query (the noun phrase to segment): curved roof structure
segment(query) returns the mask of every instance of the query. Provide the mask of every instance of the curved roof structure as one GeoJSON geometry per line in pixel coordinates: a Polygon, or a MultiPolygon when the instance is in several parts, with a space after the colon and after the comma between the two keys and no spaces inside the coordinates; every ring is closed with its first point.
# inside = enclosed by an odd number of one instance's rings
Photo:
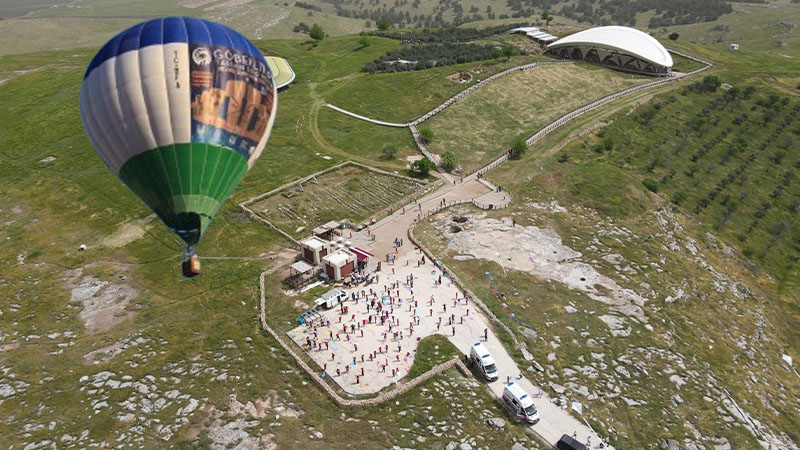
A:
{"type": "Polygon", "coordinates": [[[673,60],[668,51],[653,37],[635,28],[616,26],[606,26],[593,28],[576,33],[561,39],[549,45],[548,50],[566,46],[599,46],[631,55],[654,64],[669,68],[673,67],[673,60]]]}
{"type": "Polygon", "coordinates": [[[295,78],[295,73],[284,58],[268,56],[265,59],[274,77],[276,88],[279,89],[291,83],[295,78]]]}

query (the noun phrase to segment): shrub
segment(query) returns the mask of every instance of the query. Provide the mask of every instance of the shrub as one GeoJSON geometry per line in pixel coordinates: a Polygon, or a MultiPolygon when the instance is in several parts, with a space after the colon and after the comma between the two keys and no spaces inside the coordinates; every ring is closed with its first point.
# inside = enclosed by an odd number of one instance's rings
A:
{"type": "Polygon", "coordinates": [[[385,159],[390,160],[394,159],[398,151],[397,147],[393,145],[388,144],[383,147],[381,151],[385,159]]]}
{"type": "Polygon", "coordinates": [[[420,136],[423,141],[423,142],[428,143],[435,139],[435,134],[432,129],[428,128],[421,128],[419,131],[420,136]]]}
{"type": "Polygon", "coordinates": [[[688,198],[688,194],[684,191],[678,191],[673,194],[672,198],[672,202],[678,205],[679,205],[688,198]]]}
{"type": "Polygon", "coordinates": [[[436,165],[429,159],[426,156],[425,158],[415,161],[411,165],[412,170],[413,170],[423,177],[429,175],[430,171],[435,169],[436,165]]]}
{"type": "Polygon", "coordinates": [[[560,163],[563,163],[568,162],[569,158],[569,154],[565,152],[566,153],[562,153],[558,158],[558,162],[560,163]]]}
{"type": "Polygon", "coordinates": [[[517,139],[512,145],[510,157],[513,159],[520,159],[524,155],[527,150],[527,145],[524,139],[517,139]]]}
{"type": "Polygon", "coordinates": [[[446,151],[442,156],[441,167],[448,172],[452,172],[456,168],[457,168],[459,163],[457,158],[455,154],[450,151],[446,151]]]}
{"type": "Polygon", "coordinates": [[[660,187],[659,183],[655,180],[649,178],[645,178],[642,183],[649,191],[656,193],[658,191],[660,187]]]}
{"type": "Polygon", "coordinates": [[[325,33],[321,26],[317,24],[313,24],[309,32],[309,37],[318,41],[322,40],[325,36],[325,33]]]}

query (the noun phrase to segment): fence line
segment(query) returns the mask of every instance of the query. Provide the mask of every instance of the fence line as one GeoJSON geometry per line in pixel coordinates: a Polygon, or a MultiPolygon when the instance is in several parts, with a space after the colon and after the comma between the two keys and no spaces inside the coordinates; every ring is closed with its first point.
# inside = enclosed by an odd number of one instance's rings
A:
{"type": "Polygon", "coordinates": [[[249,205],[294,186],[300,185],[314,178],[350,165],[359,167],[373,172],[398,178],[410,181],[418,185],[414,192],[411,193],[391,205],[384,208],[372,216],[375,217],[381,217],[388,212],[395,210],[407,203],[410,198],[423,195],[438,185],[441,181],[433,183],[390,172],[364,165],[354,161],[345,161],[343,162],[302,178],[285,184],[279,187],[241,202],[239,206],[253,218],[267,225],[272,229],[299,247],[300,243],[295,238],[249,208],[249,205]]]}
{"type": "MultiPolygon", "coordinates": [[[[697,58],[677,52],[672,52],[707,65],[689,72],[670,76],[654,81],[631,87],[606,96],[583,106],[566,114],[552,122],[532,135],[525,141],[527,146],[530,146],[560,126],[565,124],[568,120],[581,115],[604,104],[640,90],[646,89],[686,78],[697,74],[714,67],[714,63],[707,62],[697,58]]],[[[467,176],[471,175],[477,172],[484,173],[496,167],[509,159],[508,151],[505,151],[502,155],[485,166],[468,173],[467,176]]]]}

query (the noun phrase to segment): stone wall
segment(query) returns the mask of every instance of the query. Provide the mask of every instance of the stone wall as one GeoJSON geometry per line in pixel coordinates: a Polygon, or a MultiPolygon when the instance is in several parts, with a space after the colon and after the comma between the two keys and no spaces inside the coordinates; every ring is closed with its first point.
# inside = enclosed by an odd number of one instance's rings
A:
{"type": "Polygon", "coordinates": [[[408,391],[433,377],[440,374],[449,369],[455,367],[465,376],[471,376],[471,372],[459,358],[454,358],[438,365],[414,379],[398,383],[395,387],[376,396],[371,398],[350,399],[344,398],[312,368],[305,361],[295,350],[295,346],[289,345],[283,337],[268,325],[265,312],[266,308],[265,291],[265,277],[277,268],[273,268],[265,272],[259,277],[260,295],[260,311],[259,316],[262,328],[277,341],[280,346],[295,359],[300,368],[340,407],[367,406],[374,406],[392,399],[408,391]]]}
{"type": "Polygon", "coordinates": [[[277,227],[268,220],[251,210],[248,205],[280,192],[286,189],[306,182],[317,176],[323,175],[350,165],[380,174],[390,176],[412,182],[419,185],[415,191],[394,204],[388,206],[374,215],[374,217],[379,217],[398,208],[402,205],[408,203],[409,198],[421,196],[437,186],[424,180],[421,180],[371,167],[354,161],[345,161],[343,162],[297,180],[285,184],[279,187],[258,195],[240,203],[238,206],[248,213],[253,218],[267,225],[272,229],[283,236],[294,244],[296,248],[300,247],[299,242],[289,234],[277,227]]]}

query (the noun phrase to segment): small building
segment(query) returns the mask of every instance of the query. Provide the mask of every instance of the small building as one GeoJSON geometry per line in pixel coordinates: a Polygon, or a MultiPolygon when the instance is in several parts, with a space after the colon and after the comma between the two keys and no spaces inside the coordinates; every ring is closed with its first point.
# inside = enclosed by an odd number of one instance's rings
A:
{"type": "Polygon", "coordinates": [[[313,266],[301,260],[294,263],[290,266],[290,275],[286,280],[293,289],[298,289],[308,283],[318,273],[319,269],[315,270],[313,266]]]}
{"type": "Polygon", "coordinates": [[[296,76],[293,70],[286,60],[283,58],[272,56],[265,56],[265,60],[271,72],[272,72],[276,87],[276,89],[281,89],[289,85],[294,80],[296,76]]]}
{"type": "Polygon", "coordinates": [[[335,281],[339,281],[344,277],[355,271],[356,256],[348,251],[346,250],[340,249],[322,258],[322,263],[324,272],[331,279],[335,281]]]}
{"type": "Polygon", "coordinates": [[[332,244],[329,242],[316,236],[311,236],[300,241],[301,253],[302,259],[313,265],[317,265],[321,264],[322,258],[327,255],[330,251],[332,244]]]}
{"type": "Polygon", "coordinates": [[[320,238],[328,240],[333,240],[334,235],[339,234],[339,229],[341,228],[341,224],[335,221],[331,221],[321,226],[316,228],[312,232],[313,235],[320,238]]]}
{"type": "Polygon", "coordinates": [[[358,270],[364,270],[369,263],[369,258],[374,256],[373,254],[362,249],[357,247],[350,247],[349,251],[355,255],[357,260],[357,264],[358,270]]]}
{"type": "Polygon", "coordinates": [[[739,50],[739,44],[730,44],[728,48],[730,49],[728,50],[732,50],[734,51],[739,50]]]}

